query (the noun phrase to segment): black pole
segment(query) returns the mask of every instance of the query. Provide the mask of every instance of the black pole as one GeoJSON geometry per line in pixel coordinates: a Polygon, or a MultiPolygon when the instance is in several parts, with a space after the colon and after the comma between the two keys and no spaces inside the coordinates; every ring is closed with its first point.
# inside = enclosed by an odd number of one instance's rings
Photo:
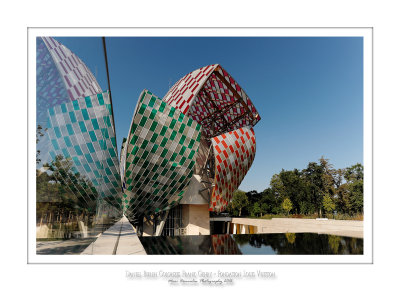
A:
{"type": "MultiPolygon", "coordinates": [[[[112,99],[110,83],[109,73],[108,62],[106,44],[105,37],[102,37],[103,48],[105,60],[106,69],[108,86],[109,93],[110,97],[110,101],[112,116],[112,123],[114,128],[115,134],[115,140],[116,138],[116,131],[114,119],[114,115],[112,99]]],[[[117,146],[116,147],[117,155],[118,157],[118,146],[117,146]]],[[[117,142],[116,140],[114,141],[117,142]]],[[[116,142],[116,146],[117,144],[116,142]]]]}

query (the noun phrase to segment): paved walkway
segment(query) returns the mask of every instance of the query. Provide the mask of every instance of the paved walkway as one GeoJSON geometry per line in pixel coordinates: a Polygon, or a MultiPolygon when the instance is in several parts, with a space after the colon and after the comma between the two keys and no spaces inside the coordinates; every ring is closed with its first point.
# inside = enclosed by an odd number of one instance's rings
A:
{"type": "Polygon", "coordinates": [[[127,218],[124,215],[123,218],[103,233],[80,254],[85,255],[147,255],[138,237],[134,228],[129,222],[127,218]]]}
{"type": "Polygon", "coordinates": [[[257,227],[257,233],[287,233],[285,232],[294,233],[309,232],[316,233],[363,238],[363,221],[345,220],[324,220],[308,219],[286,218],[258,219],[244,218],[232,218],[231,224],[236,224],[236,227],[240,229],[240,233],[248,233],[248,228],[244,227],[249,225],[257,227]]]}
{"type": "Polygon", "coordinates": [[[36,254],[39,255],[79,255],[84,250],[93,242],[95,238],[91,237],[92,238],[84,238],[74,239],[62,240],[64,239],[50,241],[46,241],[40,240],[36,242],[36,254]]]}

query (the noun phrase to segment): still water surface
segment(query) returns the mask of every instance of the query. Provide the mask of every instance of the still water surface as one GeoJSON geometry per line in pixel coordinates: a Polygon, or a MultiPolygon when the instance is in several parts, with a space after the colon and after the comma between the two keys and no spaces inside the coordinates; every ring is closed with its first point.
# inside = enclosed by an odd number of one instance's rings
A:
{"type": "Polygon", "coordinates": [[[148,255],[164,254],[173,255],[190,254],[221,255],[225,254],[232,255],[275,255],[279,254],[296,255],[322,255],[326,254],[333,255],[339,254],[354,255],[363,255],[363,239],[331,235],[311,233],[287,233],[285,234],[226,234],[193,236],[157,237],[141,237],[140,239],[148,255]]]}

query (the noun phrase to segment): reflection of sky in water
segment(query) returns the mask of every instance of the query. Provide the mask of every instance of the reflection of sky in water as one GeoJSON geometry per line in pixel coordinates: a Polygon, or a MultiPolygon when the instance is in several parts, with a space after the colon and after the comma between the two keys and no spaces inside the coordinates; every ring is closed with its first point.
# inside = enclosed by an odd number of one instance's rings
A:
{"type": "Polygon", "coordinates": [[[260,248],[256,248],[250,245],[246,245],[242,246],[238,245],[238,246],[240,250],[243,254],[252,255],[275,255],[276,253],[272,248],[271,246],[261,246],[260,248]]]}

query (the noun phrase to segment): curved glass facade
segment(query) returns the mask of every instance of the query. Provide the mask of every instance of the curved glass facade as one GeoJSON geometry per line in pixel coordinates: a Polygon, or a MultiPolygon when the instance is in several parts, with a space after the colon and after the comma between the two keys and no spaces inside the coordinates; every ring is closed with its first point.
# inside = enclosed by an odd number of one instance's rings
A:
{"type": "Polygon", "coordinates": [[[36,56],[36,146],[36,235],[39,254],[50,254],[57,249],[79,249],[89,243],[122,216],[122,189],[113,117],[109,92],[102,90],[88,67],[74,53],[51,37],[41,37],[37,39],[36,56]],[[70,240],[67,247],[61,242],[66,239],[70,240]]]}
{"type": "Polygon", "coordinates": [[[141,95],[134,114],[126,144],[122,155],[125,162],[123,166],[125,170],[124,176],[126,212],[128,217],[132,218],[145,215],[149,216],[155,213],[167,210],[179,203],[193,174],[196,156],[199,147],[201,135],[200,125],[189,117],[167,104],[147,90],[144,90],[141,95]]]}

